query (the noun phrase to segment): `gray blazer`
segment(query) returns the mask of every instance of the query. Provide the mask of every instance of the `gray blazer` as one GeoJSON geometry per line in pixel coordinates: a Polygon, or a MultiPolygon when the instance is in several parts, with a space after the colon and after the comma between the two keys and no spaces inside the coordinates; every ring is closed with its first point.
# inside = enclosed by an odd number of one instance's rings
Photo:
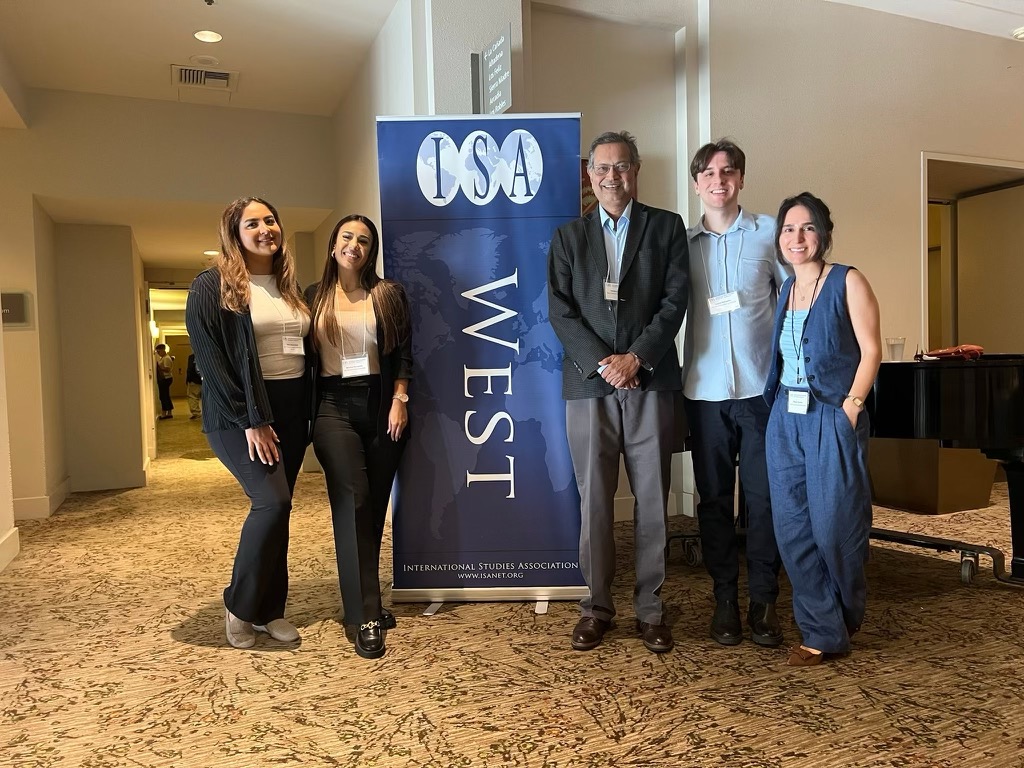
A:
{"type": "Polygon", "coordinates": [[[688,242],[684,223],[678,214],[634,202],[623,256],[617,302],[605,301],[603,287],[608,265],[598,209],[557,229],[552,239],[548,257],[549,319],[564,348],[562,395],[567,400],[607,396],[616,390],[597,374],[598,362],[609,354],[633,352],[649,366],[650,370],[640,369],[640,387],[644,390],[682,390],[682,378],[675,340],[684,317],[689,293],[688,242]]]}

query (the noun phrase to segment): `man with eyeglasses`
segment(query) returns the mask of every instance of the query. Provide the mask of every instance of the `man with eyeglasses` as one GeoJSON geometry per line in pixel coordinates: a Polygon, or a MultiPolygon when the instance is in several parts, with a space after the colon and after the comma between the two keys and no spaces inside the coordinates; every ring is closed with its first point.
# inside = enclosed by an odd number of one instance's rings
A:
{"type": "Polygon", "coordinates": [[[660,595],[665,576],[666,517],[674,423],[673,392],[681,390],[681,372],[674,341],[687,308],[689,266],[685,226],[679,214],[647,206],[634,199],[640,159],[634,137],[626,132],[600,134],[590,146],[588,170],[599,205],[594,211],[558,229],[552,239],[549,254],[549,319],[564,348],[562,394],[566,401],[567,436],[581,498],[580,568],[591,593],[580,602],[582,616],[572,632],[571,647],[584,652],[599,646],[616,613],[611,592],[615,572],[614,507],[620,452],[623,456],[635,500],[634,515],[636,585],[634,591],[635,627],[648,651],[659,653],[671,650],[673,642],[660,595]]]}
{"type": "Polygon", "coordinates": [[[789,273],[775,258],[775,222],[772,216],[754,214],[740,207],[738,197],[744,185],[745,155],[732,141],[722,140],[700,147],[690,165],[690,173],[704,210],[701,220],[688,231],[692,296],[684,343],[685,378],[684,391],[696,490],[699,496],[697,512],[704,563],[713,580],[716,605],[709,633],[721,645],[737,645],[744,639],[738,597],[739,558],[734,499],[737,457],[741,487],[746,504],[746,552],[749,598],[747,621],[754,643],[773,648],[783,643],[782,631],[775,609],[781,561],[774,535],[765,456],[765,436],[770,410],[761,396],[769,370],[777,292],[789,273]]]}

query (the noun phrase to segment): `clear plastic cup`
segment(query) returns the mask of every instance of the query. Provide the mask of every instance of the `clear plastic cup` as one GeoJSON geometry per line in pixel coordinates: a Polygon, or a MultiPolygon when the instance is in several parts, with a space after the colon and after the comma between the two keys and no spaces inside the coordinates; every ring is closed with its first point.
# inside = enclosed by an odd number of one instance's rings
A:
{"type": "Polygon", "coordinates": [[[885,337],[888,354],[888,360],[893,361],[901,361],[903,358],[906,340],[906,337],[885,337]]]}

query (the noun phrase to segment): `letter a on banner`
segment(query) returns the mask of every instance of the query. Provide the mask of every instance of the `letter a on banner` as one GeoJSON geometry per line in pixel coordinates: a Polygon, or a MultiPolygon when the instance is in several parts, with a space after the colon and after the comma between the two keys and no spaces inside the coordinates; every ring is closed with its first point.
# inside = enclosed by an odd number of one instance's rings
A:
{"type": "Polygon", "coordinates": [[[578,599],[588,593],[579,569],[580,502],[565,434],[565,407],[561,395],[561,347],[548,321],[546,256],[552,235],[558,226],[580,216],[580,115],[505,115],[461,117],[377,118],[384,274],[405,285],[412,313],[414,374],[410,389],[410,440],[400,468],[394,499],[394,600],[578,599]]]}

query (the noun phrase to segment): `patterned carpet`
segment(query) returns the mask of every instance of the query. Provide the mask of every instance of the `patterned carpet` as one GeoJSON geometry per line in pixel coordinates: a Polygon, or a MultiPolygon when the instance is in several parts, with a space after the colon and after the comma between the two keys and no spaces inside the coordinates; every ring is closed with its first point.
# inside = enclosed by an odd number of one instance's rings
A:
{"type": "MultiPolygon", "coordinates": [[[[356,657],[339,624],[339,598],[322,477],[306,473],[299,479],[292,531],[289,618],[299,626],[303,641],[291,647],[261,635],[253,651],[232,650],[223,639],[222,593],[245,509],[242,494],[206,447],[197,423],[181,416],[160,424],[160,454],[148,489],[73,495],[50,520],[21,524],[22,553],[0,577],[0,764],[20,767],[81,766],[317,766],[595,768],[599,766],[864,767],[1024,766],[1024,590],[1003,587],[984,569],[971,588],[960,585],[958,556],[883,544],[873,545],[868,619],[850,656],[809,670],[786,667],[786,650],[762,650],[748,641],[734,648],[719,647],[706,635],[714,598],[704,569],[685,565],[680,547],[673,548],[665,594],[677,644],[670,654],[650,655],[632,632],[630,528],[620,527],[619,625],[593,653],[572,652],[567,639],[578,614],[574,604],[552,604],[548,615],[536,615],[532,603],[447,604],[433,617],[421,617],[423,605],[395,604],[399,627],[388,634],[388,654],[376,662],[356,657]]],[[[1010,547],[1005,485],[996,487],[989,509],[931,518],[876,509],[876,524],[1010,547]]],[[[797,640],[785,589],[779,604],[789,641],[797,640]]]]}

